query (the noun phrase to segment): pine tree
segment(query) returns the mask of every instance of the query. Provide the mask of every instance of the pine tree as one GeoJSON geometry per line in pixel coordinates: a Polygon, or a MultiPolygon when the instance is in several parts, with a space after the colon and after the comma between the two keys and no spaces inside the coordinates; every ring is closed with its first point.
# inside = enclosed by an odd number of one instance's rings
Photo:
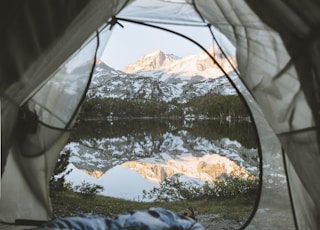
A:
{"type": "Polygon", "coordinates": [[[67,166],[69,165],[70,151],[66,151],[66,152],[61,153],[55,168],[52,176],[50,179],[50,189],[53,190],[58,191],[62,191],[64,188],[65,190],[65,176],[69,174],[72,170],[67,171],[67,166]]]}

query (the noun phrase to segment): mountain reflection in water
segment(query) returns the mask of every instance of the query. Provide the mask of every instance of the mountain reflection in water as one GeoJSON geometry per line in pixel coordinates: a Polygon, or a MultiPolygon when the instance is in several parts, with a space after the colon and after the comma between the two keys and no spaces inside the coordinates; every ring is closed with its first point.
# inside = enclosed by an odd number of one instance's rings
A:
{"type": "Polygon", "coordinates": [[[229,173],[233,170],[242,171],[245,176],[248,172],[259,175],[258,165],[259,161],[255,137],[251,122],[224,122],[213,120],[199,120],[189,121],[176,119],[126,119],[109,122],[105,121],[99,121],[83,122],[75,126],[75,130],[72,132],[69,144],[65,146],[63,151],[70,150],[71,154],[69,169],[73,169],[66,179],[76,185],[81,184],[82,181],[102,185],[105,189],[101,194],[105,195],[133,200],[141,200],[142,189],[148,190],[159,185],[165,178],[178,174],[184,176],[180,178],[201,184],[206,181],[210,182],[225,173],[229,173]]]}

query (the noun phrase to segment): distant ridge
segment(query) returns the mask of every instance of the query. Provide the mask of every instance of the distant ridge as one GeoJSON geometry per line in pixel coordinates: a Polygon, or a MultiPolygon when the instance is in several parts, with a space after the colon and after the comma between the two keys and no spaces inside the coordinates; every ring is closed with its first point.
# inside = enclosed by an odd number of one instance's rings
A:
{"type": "MultiPolygon", "coordinates": [[[[161,70],[166,73],[179,73],[184,76],[200,76],[208,78],[215,78],[219,77],[223,75],[223,73],[213,61],[205,52],[201,52],[197,54],[188,56],[183,58],[170,54],[166,54],[158,49],[152,52],[151,52],[144,55],[139,59],[135,62],[125,67],[122,71],[129,74],[140,73],[147,72],[153,70],[161,70]]],[[[217,47],[212,47],[206,50],[213,55],[215,59],[224,69],[228,73],[233,71],[233,69],[217,47]]],[[[235,67],[236,65],[236,58],[233,56],[227,57],[235,67]]]]}
{"type": "MultiPolygon", "coordinates": [[[[114,69],[102,62],[98,64],[97,63],[90,87],[87,93],[87,98],[93,98],[97,97],[102,98],[112,98],[127,99],[131,100],[135,98],[150,100],[154,100],[166,102],[175,101],[179,103],[185,103],[195,97],[202,96],[210,92],[222,95],[235,95],[236,92],[227,79],[216,73],[217,78],[211,77],[204,77],[199,74],[194,74],[189,77],[186,72],[174,72],[170,73],[163,68],[135,73],[127,73],[114,69]]],[[[175,64],[180,68],[182,68],[186,62],[179,62],[180,58],[175,64]]],[[[204,72],[207,67],[203,66],[204,72]]],[[[173,69],[176,67],[171,65],[173,69]]],[[[80,68],[78,71],[82,71],[80,68]]],[[[190,70],[188,74],[191,74],[190,70]]]]}
{"type": "Polygon", "coordinates": [[[138,60],[136,62],[125,67],[123,70],[126,73],[135,73],[142,72],[159,69],[163,68],[170,65],[175,61],[180,59],[180,57],[175,56],[171,54],[172,55],[165,54],[159,49],[144,55],[138,60]]]}

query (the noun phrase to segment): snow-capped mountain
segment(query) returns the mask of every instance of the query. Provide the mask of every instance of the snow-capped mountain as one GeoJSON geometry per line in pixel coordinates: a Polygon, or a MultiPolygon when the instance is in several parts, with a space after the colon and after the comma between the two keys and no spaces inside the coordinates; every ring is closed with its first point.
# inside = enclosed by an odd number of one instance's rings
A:
{"type": "MultiPolygon", "coordinates": [[[[131,99],[135,98],[144,99],[153,99],[168,102],[175,100],[183,104],[194,97],[205,95],[210,92],[225,95],[233,95],[237,93],[226,78],[222,76],[221,72],[208,56],[204,53],[183,58],[179,58],[173,55],[169,55],[165,54],[159,50],[145,55],[135,63],[125,68],[124,71],[116,70],[102,62],[98,62],[94,74],[90,89],[86,95],[90,98],[96,97],[107,98],[122,98],[131,99]]],[[[218,59],[223,65],[227,65],[227,61],[222,59],[218,59]]]]}
{"type": "MultiPolygon", "coordinates": [[[[98,178],[106,172],[117,165],[124,165],[129,168],[136,169],[137,161],[144,162],[146,171],[149,163],[154,166],[154,171],[159,171],[159,173],[155,173],[153,182],[162,178],[162,174],[169,176],[174,172],[186,174],[186,170],[182,168],[188,164],[197,168],[189,173],[191,177],[199,177],[198,167],[200,160],[212,164],[222,165],[211,172],[219,173],[215,177],[219,176],[221,173],[226,172],[230,173],[231,169],[226,166],[232,162],[233,168],[235,170],[235,165],[248,171],[256,174],[258,169],[257,154],[257,149],[248,149],[242,146],[239,142],[228,139],[214,140],[210,141],[205,138],[201,138],[191,135],[186,131],[181,131],[176,134],[170,133],[166,133],[157,137],[147,135],[143,137],[124,136],[116,138],[100,138],[82,139],[78,142],[72,142],[65,146],[64,151],[71,151],[71,156],[70,161],[78,168],[83,170],[92,176],[98,178]],[[216,164],[209,156],[213,156],[213,153],[218,153],[229,161],[224,163],[217,157],[211,157],[217,160],[216,164]],[[172,166],[180,162],[184,159],[184,163],[179,166],[172,166]],[[161,169],[166,171],[161,173],[161,169]]],[[[147,173],[143,176],[147,178],[147,173]]]]}
{"type": "Polygon", "coordinates": [[[170,155],[164,154],[169,158],[160,163],[158,162],[154,162],[153,163],[154,159],[145,159],[138,161],[129,161],[122,164],[124,166],[138,173],[148,180],[157,184],[161,184],[166,178],[170,178],[176,175],[183,175],[190,178],[196,178],[201,181],[206,181],[210,183],[218,179],[224,175],[228,175],[233,172],[237,172],[245,176],[249,175],[248,171],[243,168],[239,167],[235,162],[226,157],[222,156],[218,154],[212,154],[204,155],[200,157],[195,157],[190,154],[185,154],[180,156],[176,159],[172,159],[170,155]]]}
{"type": "MultiPolygon", "coordinates": [[[[235,170],[240,172],[258,174],[257,150],[244,147],[238,142],[227,138],[212,140],[191,134],[187,129],[177,129],[173,127],[173,131],[161,133],[137,135],[120,135],[115,137],[81,138],[74,142],[69,143],[62,151],[71,151],[70,163],[75,172],[68,175],[68,180],[79,183],[84,179],[102,184],[106,183],[109,189],[105,195],[117,194],[125,189],[116,188],[114,194],[112,194],[110,186],[120,185],[118,176],[123,174],[125,179],[134,178],[149,187],[158,186],[165,178],[180,174],[189,180],[206,181],[212,181],[225,174],[235,170]],[[113,175],[113,182],[109,174],[113,175]],[[116,177],[112,173],[117,173],[116,177]]],[[[143,56],[136,62],[121,70],[115,70],[98,59],[87,97],[92,98],[151,99],[159,101],[169,102],[174,100],[180,103],[184,103],[195,97],[202,96],[208,93],[214,93],[224,95],[235,95],[236,92],[218,67],[204,52],[183,58],[170,54],[164,54],[160,49],[143,56]]],[[[207,51],[214,54],[218,63],[223,66],[228,74],[233,75],[233,70],[215,47],[207,51]]],[[[82,66],[73,71],[73,74],[88,72],[89,68],[82,66]]],[[[138,187],[134,197],[141,193],[141,187],[138,187]]],[[[230,60],[235,62],[231,56],[230,60]]],[[[122,184],[127,185],[128,181],[122,184]]]]}
{"type": "Polygon", "coordinates": [[[165,54],[159,49],[156,50],[143,56],[137,61],[134,63],[129,65],[123,69],[123,72],[133,74],[133,73],[144,72],[148,71],[162,68],[166,66],[169,66],[176,61],[181,59],[179,57],[172,54],[165,54]]]}
{"type": "Polygon", "coordinates": [[[248,149],[242,146],[239,142],[231,140],[227,138],[211,141],[204,138],[194,137],[187,132],[181,131],[179,135],[175,135],[171,133],[165,133],[159,140],[155,141],[152,136],[147,136],[142,140],[132,140],[132,137],[107,138],[99,138],[83,139],[78,142],[69,143],[63,150],[71,152],[70,167],[74,170],[65,178],[77,185],[84,180],[92,183],[101,185],[107,188],[104,195],[130,199],[137,199],[142,194],[142,190],[158,186],[165,178],[169,178],[180,174],[184,180],[200,184],[206,181],[211,182],[233,171],[240,173],[244,176],[250,173],[258,175],[259,162],[255,158],[257,155],[257,149],[248,149]],[[123,194],[129,189],[133,194],[123,194]]]}
{"type": "MultiPolygon", "coordinates": [[[[146,72],[152,70],[161,70],[166,73],[174,73],[184,77],[200,76],[208,78],[217,78],[225,75],[215,62],[210,58],[206,52],[202,52],[197,54],[181,58],[171,54],[166,54],[158,49],[141,57],[141,58],[134,63],[129,65],[123,69],[124,72],[132,74],[137,73],[146,72]]],[[[232,66],[230,65],[217,47],[212,47],[206,51],[213,56],[218,64],[223,68],[226,73],[230,74],[233,70],[232,66]]],[[[235,57],[227,57],[235,67],[236,66],[235,57]]]]}

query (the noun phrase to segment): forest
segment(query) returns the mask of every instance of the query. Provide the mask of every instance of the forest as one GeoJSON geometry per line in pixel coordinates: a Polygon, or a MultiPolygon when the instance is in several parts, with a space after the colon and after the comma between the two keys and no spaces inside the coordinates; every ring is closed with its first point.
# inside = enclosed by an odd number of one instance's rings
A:
{"type": "Polygon", "coordinates": [[[228,117],[231,119],[240,119],[247,118],[249,115],[248,111],[241,98],[235,95],[231,95],[225,96],[213,93],[208,93],[208,94],[194,98],[185,103],[179,103],[176,101],[166,102],[158,100],[134,99],[104,98],[87,98],[83,104],[80,116],[81,119],[99,118],[114,118],[118,119],[125,118],[147,117],[156,118],[172,117],[179,118],[188,118],[192,117],[197,118],[224,118],[228,117]]]}

